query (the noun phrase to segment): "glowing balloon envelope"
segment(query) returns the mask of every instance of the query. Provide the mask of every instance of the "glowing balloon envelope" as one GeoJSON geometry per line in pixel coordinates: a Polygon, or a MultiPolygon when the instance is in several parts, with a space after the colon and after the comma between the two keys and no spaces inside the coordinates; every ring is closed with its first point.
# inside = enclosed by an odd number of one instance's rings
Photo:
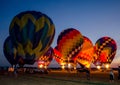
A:
{"type": "Polygon", "coordinates": [[[95,44],[95,52],[97,56],[97,58],[95,62],[94,61],[95,65],[99,65],[97,64],[101,65],[106,63],[110,64],[114,58],[116,53],[117,47],[115,40],[114,40],[111,38],[106,36],[104,37],[103,37],[97,40],[95,44]]]}
{"type": "Polygon", "coordinates": [[[84,42],[82,46],[82,48],[80,52],[76,58],[77,62],[81,65],[85,66],[85,67],[89,68],[93,60],[94,48],[92,42],[88,37],[84,36],[83,35],[84,39],[84,42]]]}
{"type": "Polygon", "coordinates": [[[61,63],[67,63],[65,64],[74,63],[74,59],[81,49],[81,47],[83,43],[83,37],[81,33],[77,30],[73,28],[69,28],[61,32],[59,36],[58,35],[57,44],[57,50],[61,55],[62,59],[61,57],[62,60],[61,63]]]}
{"type": "Polygon", "coordinates": [[[40,12],[32,11],[25,11],[27,12],[23,12],[15,16],[12,21],[10,25],[9,32],[12,40],[15,45],[15,46],[18,51],[18,55],[22,56],[24,60],[25,59],[27,60],[25,61],[37,60],[39,56],[42,56],[49,48],[53,40],[55,32],[55,28],[53,23],[51,19],[46,15],[40,12]]]}

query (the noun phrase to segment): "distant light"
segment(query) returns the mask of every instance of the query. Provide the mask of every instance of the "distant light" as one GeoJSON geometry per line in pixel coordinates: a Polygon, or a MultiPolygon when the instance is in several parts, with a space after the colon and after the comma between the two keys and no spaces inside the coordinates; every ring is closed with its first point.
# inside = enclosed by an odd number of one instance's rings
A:
{"type": "Polygon", "coordinates": [[[63,65],[60,67],[63,69],[65,69],[65,66],[63,65]]]}
{"type": "Polygon", "coordinates": [[[101,66],[97,66],[97,69],[101,69],[101,66]]]}
{"type": "Polygon", "coordinates": [[[109,64],[106,64],[105,67],[107,70],[109,68],[109,64]]]}
{"type": "Polygon", "coordinates": [[[74,70],[76,70],[76,67],[74,67],[74,70]]]}
{"type": "Polygon", "coordinates": [[[69,62],[68,64],[68,68],[71,68],[71,64],[69,62]]]}
{"type": "Polygon", "coordinates": [[[44,68],[47,69],[47,66],[45,64],[44,68]]]}
{"type": "Polygon", "coordinates": [[[40,68],[43,68],[43,65],[41,64],[37,66],[40,68]]]}
{"type": "Polygon", "coordinates": [[[61,68],[64,69],[65,69],[65,64],[67,63],[61,62],[61,68]]]}

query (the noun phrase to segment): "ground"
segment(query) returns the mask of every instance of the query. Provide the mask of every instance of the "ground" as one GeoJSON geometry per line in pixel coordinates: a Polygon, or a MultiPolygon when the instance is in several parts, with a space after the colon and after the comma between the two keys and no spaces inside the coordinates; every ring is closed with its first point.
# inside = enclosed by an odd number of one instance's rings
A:
{"type": "Polygon", "coordinates": [[[1,74],[0,75],[0,81],[1,85],[119,85],[120,81],[120,80],[117,80],[117,71],[114,71],[115,77],[115,79],[113,83],[110,83],[109,80],[109,71],[101,72],[103,71],[91,71],[91,79],[89,80],[87,80],[86,75],[84,72],[77,73],[75,72],[61,71],[57,71],[53,70],[55,71],[51,71],[47,74],[38,74],[40,73],[35,74],[19,73],[17,77],[15,77],[15,76],[11,74],[11,75],[7,73],[1,74]]]}

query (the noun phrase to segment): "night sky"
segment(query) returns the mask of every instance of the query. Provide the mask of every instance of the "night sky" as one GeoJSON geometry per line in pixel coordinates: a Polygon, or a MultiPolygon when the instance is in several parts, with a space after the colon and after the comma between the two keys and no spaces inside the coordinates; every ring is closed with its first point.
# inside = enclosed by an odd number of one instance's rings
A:
{"type": "MultiPolygon", "coordinates": [[[[53,49],[55,47],[57,42],[57,38],[60,32],[65,29],[70,28],[74,28],[78,30],[84,35],[91,39],[94,45],[96,41],[100,38],[104,36],[108,36],[112,38],[116,41],[118,49],[117,48],[117,53],[112,63],[112,65],[119,65],[120,63],[120,0],[0,0],[0,66],[6,66],[10,65],[6,59],[3,53],[3,45],[4,41],[9,35],[9,26],[14,16],[21,12],[26,11],[33,11],[31,10],[38,11],[44,13],[50,17],[55,25],[55,27],[56,31],[54,40],[52,44],[53,49]]],[[[51,64],[51,66],[59,66],[54,64],[56,64],[56,61],[53,60],[51,64]]]]}

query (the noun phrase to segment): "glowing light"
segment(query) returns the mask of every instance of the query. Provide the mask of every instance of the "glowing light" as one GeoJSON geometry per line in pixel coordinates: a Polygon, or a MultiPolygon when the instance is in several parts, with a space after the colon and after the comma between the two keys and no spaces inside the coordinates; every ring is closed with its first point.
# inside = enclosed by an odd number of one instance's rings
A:
{"type": "Polygon", "coordinates": [[[61,68],[64,69],[65,69],[65,63],[61,63],[61,68]]]}
{"type": "Polygon", "coordinates": [[[37,66],[40,68],[43,68],[43,65],[41,64],[37,66]]]}
{"type": "Polygon", "coordinates": [[[44,68],[47,69],[47,66],[45,64],[44,68]]]}
{"type": "Polygon", "coordinates": [[[13,67],[9,67],[8,70],[9,72],[13,72],[14,70],[14,68],[13,67]]]}
{"type": "Polygon", "coordinates": [[[76,70],[76,67],[74,67],[74,70],[76,70]]]}
{"type": "Polygon", "coordinates": [[[101,66],[97,66],[97,69],[101,69],[101,66]]]}
{"type": "Polygon", "coordinates": [[[71,68],[71,64],[69,62],[68,64],[68,68],[71,68]]]}
{"type": "Polygon", "coordinates": [[[106,64],[105,67],[107,69],[110,67],[109,64],[106,64]]]}
{"type": "Polygon", "coordinates": [[[65,69],[65,66],[63,65],[60,67],[63,69],[65,69]]]}

